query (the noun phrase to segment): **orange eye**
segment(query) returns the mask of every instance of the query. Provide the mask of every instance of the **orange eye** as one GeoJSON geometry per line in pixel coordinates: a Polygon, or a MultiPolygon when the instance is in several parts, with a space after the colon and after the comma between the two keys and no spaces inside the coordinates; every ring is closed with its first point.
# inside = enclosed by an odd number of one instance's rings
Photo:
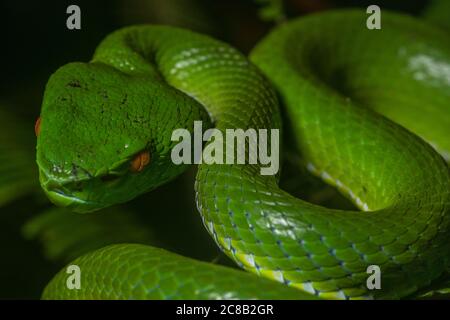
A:
{"type": "Polygon", "coordinates": [[[150,153],[147,151],[142,151],[133,158],[131,162],[131,171],[134,172],[141,172],[144,168],[144,167],[148,165],[150,161],[150,153]]]}
{"type": "Polygon", "coordinates": [[[34,129],[35,129],[35,135],[38,136],[40,132],[41,118],[42,117],[38,117],[36,121],[34,129]]]}

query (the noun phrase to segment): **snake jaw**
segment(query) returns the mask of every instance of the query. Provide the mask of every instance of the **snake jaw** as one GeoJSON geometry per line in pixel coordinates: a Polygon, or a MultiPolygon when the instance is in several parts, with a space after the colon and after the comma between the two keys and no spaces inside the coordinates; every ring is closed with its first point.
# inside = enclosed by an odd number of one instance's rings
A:
{"type": "Polygon", "coordinates": [[[70,207],[74,204],[86,204],[87,202],[78,198],[67,195],[61,191],[56,191],[50,190],[46,192],[46,193],[49,198],[51,202],[58,206],[63,207],[70,207]]]}
{"type": "Polygon", "coordinates": [[[72,184],[77,184],[80,186],[84,183],[81,181],[74,181],[73,179],[69,179],[59,180],[52,176],[47,174],[44,170],[40,169],[39,172],[39,176],[40,182],[46,194],[51,202],[60,207],[65,207],[76,208],[76,211],[84,212],[91,211],[94,204],[87,200],[81,198],[75,195],[76,193],[69,190],[71,190],[68,186],[72,184]]]}

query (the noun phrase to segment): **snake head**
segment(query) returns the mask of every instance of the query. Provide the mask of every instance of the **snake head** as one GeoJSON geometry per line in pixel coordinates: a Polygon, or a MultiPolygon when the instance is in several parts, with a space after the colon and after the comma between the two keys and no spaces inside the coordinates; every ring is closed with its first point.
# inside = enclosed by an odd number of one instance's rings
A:
{"type": "Polygon", "coordinates": [[[71,63],[60,68],[50,78],[46,87],[40,117],[36,125],[37,141],[37,161],[41,186],[51,201],[59,206],[70,207],[73,211],[86,212],[97,210],[115,204],[125,202],[162,184],[177,176],[186,168],[182,165],[175,165],[171,160],[171,149],[177,142],[170,141],[173,129],[182,128],[192,131],[194,120],[203,120],[209,123],[207,114],[196,101],[162,81],[143,75],[129,75],[102,63],[71,63]]]}

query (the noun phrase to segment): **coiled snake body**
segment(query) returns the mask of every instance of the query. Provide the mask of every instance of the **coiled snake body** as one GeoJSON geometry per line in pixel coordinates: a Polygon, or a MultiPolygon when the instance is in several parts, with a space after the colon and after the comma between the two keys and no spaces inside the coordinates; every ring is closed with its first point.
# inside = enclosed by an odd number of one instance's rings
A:
{"type": "Polygon", "coordinates": [[[450,262],[450,172],[444,158],[450,150],[449,129],[450,48],[447,33],[409,17],[392,13],[383,13],[382,30],[367,30],[365,13],[351,10],[313,15],[287,23],[276,29],[253,50],[249,60],[229,45],[189,31],[164,26],[139,26],[122,29],[108,36],[100,45],[90,63],[72,63],[62,67],[51,77],[46,89],[39,128],[37,155],[42,186],[53,202],[81,211],[90,211],[129,200],[156,187],[179,174],[186,167],[174,165],[170,158],[172,130],[179,128],[191,130],[195,119],[221,130],[236,128],[272,129],[281,128],[278,99],[285,109],[295,146],[310,171],[338,189],[364,212],[329,209],[297,199],[278,187],[277,177],[260,175],[260,165],[199,165],[195,188],[197,205],[205,226],[221,249],[243,268],[260,276],[192,260],[156,248],[133,244],[114,245],[90,253],[74,261],[82,270],[83,283],[80,290],[67,290],[65,269],[56,275],[44,291],[43,298],[166,298],[314,298],[396,298],[409,296],[445,274],[450,262]],[[382,275],[382,289],[370,291],[366,285],[369,265],[379,265],[382,275]],[[130,168],[130,161],[140,163],[130,168]]]}

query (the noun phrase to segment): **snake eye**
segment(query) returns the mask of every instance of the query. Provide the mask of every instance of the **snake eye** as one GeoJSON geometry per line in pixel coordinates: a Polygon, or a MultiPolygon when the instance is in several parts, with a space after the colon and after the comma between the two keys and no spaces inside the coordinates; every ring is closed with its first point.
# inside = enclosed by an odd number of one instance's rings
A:
{"type": "Polygon", "coordinates": [[[134,172],[141,172],[144,168],[146,166],[150,163],[150,155],[149,151],[143,151],[139,153],[131,160],[131,171],[134,172]]]}
{"type": "Polygon", "coordinates": [[[37,136],[39,136],[40,130],[41,121],[41,117],[38,117],[35,123],[35,127],[34,128],[36,137],[37,136]]]}

